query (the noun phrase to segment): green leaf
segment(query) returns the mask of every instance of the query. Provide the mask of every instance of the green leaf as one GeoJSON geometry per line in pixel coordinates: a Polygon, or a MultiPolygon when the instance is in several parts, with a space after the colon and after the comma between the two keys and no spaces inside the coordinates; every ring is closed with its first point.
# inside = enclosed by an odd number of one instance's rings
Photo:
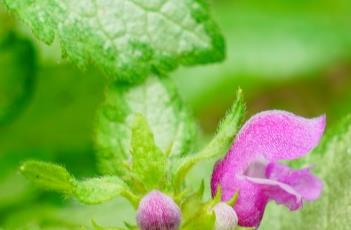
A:
{"type": "Polygon", "coordinates": [[[20,170],[23,175],[28,179],[40,187],[44,188],[48,190],[52,190],[70,195],[74,193],[75,184],[76,184],[75,180],[64,167],[55,164],[36,161],[26,161],[21,165],[20,170]]]}
{"type": "Polygon", "coordinates": [[[183,159],[179,165],[176,170],[174,181],[174,186],[178,192],[185,177],[192,167],[197,163],[203,160],[224,155],[228,150],[232,142],[235,135],[239,129],[242,121],[244,117],[245,110],[245,106],[241,89],[237,90],[237,98],[231,109],[228,112],[223,120],[220,124],[216,135],[212,139],[206,147],[197,154],[188,157],[183,159]]]}
{"type": "Polygon", "coordinates": [[[179,202],[181,207],[182,215],[185,218],[193,218],[194,212],[202,207],[203,203],[203,197],[205,185],[204,186],[204,181],[202,181],[198,190],[194,192],[188,194],[179,202]]]}
{"type": "Polygon", "coordinates": [[[123,193],[126,189],[124,184],[118,177],[112,176],[104,176],[104,177],[88,179],[77,183],[75,190],[75,197],[83,203],[90,204],[95,204],[102,203],[117,197],[123,193]]]}
{"type": "Polygon", "coordinates": [[[88,204],[96,204],[113,199],[118,196],[124,196],[133,204],[137,203],[137,199],[128,191],[125,185],[118,177],[112,176],[106,176],[104,177],[87,179],[82,181],[78,181],[72,176],[69,173],[64,167],[55,164],[36,161],[27,161],[21,165],[20,169],[22,174],[33,183],[44,189],[56,191],[77,198],[80,202],[88,204]]]}
{"type": "Polygon", "coordinates": [[[129,224],[125,222],[125,226],[124,228],[116,227],[103,227],[99,225],[93,220],[92,223],[95,230],[137,230],[139,229],[135,226],[129,224]]]}
{"type": "Polygon", "coordinates": [[[135,116],[135,120],[132,127],[131,149],[132,159],[132,172],[136,174],[137,178],[148,188],[157,188],[163,180],[164,185],[166,178],[167,161],[167,157],[155,144],[153,135],[146,121],[142,115],[138,114],[135,116]]]}
{"type": "MultiPolygon", "coordinates": [[[[30,41],[19,37],[14,31],[8,31],[7,33],[0,37],[0,64],[1,68],[0,87],[0,124],[4,124],[15,118],[26,106],[30,100],[34,89],[34,83],[36,75],[36,57],[33,45],[30,41]]],[[[4,24],[0,21],[0,27],[4,24]]]]}
{"type": "Polygon", "coordinates": [[[314,165],[313,171],[324,181],[324,190],[320,199],[310,203],[306,203],[301,211],[294,213],[284,210],[279,207],[273,208],[267,211],[268,215],[266,220],[263,223],[264,229],[271,229],[275,228],[284,229],[326,229],[345,229],[350,224],[351,218],[350,214],[351,200],[351,181],[349,176],[351,173],[351,115],[349,115],[325,136],[320,146],[309,155],[305,163],[314,165]]]}
{"type": "Polygon", "coordinates": [[[212,202],[210,201],[206,203],[201,202],[202,197],[198,196],[201,194],[198,194],[197,197],[194,197],[194,202],[193,200],[189,201],[190,203],[185,206],[185,211],[184,215],[185,219],[182,224],[181,229],[185,230],[200,229],[205,229],[207,230],[214,229],[215,225],[215,221],[216,219],[215,214],[212,210],[212,208],[209,204],[212,202]]]}
{"type": "Polygon", "coordinates": [[[95,230],[125,230],[124,228],[114,227],[103,227],[99,225],[94,221],[92,221],[93,226],[95,230]]]}
{"type": "Polygon", "coordinates": [[[103,173],[120,175],[123,174],[123,166],[126,160],[130,158],[131,128],[136,113],[140,113],[146,120],[154,136],[154,140],[158,148],[168,156],[175,157],[182,156],[191,152],[196,135],[197,128],[196,124],[177,94],[176,89],[170,78],[161,78],[153,76],[149,78],[143,83],[138,85],[120,84],[113,85],[108,88],[104,105],[101,107],[98,118],[96,137],[97,146],[99,151],[97,156],[103,173]]]}
{"type": "Polygon", "coordinates": [[[215,24],[210,18],[208,6],[204,0],[159,0],[155,1],[139,0],[94,1],[90,0],[63,1],[55,0],[50,1],[42,0],[35,1],[25,0],[4,0],[8,9],[13,12],[29,26],[38,38],[48,44],[52,43],[56,36],[62,47],[64,55],[80,66],[85,66],[91,61],[114,79],[130,81],[139,80],[155,72],[165,72],[175,69],[179,64],[186,65],[205,63],[222,60],[224,56],[224,42],[215,24]]]}

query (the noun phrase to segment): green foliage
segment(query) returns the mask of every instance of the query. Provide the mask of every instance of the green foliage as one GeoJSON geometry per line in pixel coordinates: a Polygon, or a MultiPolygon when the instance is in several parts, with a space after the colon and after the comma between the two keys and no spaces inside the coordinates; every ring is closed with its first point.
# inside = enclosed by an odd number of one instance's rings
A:
{"type": "Polygon", "coordinates": [[[166,180],[166,171],[168,166],[167,161],[167,157],[155,144],[152,132],[151,131],[142,115],[137,114],[133,123],[132,127],[131,148],[132,162],[132,166],[133,171],[138,179],[145,185],[148,190],[158,188],[161,184],[165,184],[166,180]]]}
{"type": "Polygon", "coordinates": [[[187,110],[186,106],[181,101],[171,80],[167,78],[161,78],[153,76],[148,78],[144,83],[136,85],[122,84],[111,85],[107,90],[105,102],[101,108],[98,117],[96,136],[98,151],[97,155],[102,173],[122,175],[123,168],[120,166],[124,165],[126,160],[130,158],[131,128],[136,113],[140,113],[146,120],[154,136],[154,140],[158,148],[168,156],[173,157],[189,154],[192,150],[197,129],[192,117],[187,110]]]}
{"type": "Polygon", "coordinates": [[[235,135],[239,129],[245,113],[245,106],[242,91],[239,89],[237,92],[237,98],[231,109],[227,113],[225,117],[220,124],[217,131],[216,135],[212,139],[207,145],[207,146],[198,153],[194,155],[187,157],[182,160],[177,168],[175,173],[174,182],[176,190],[179,190],[183,182],[185,177],[192,167],[197,163],[203,160],[224,155],[228,150],[233,140],[235,135]]]}
{"type": "Polygon", "coordinates": [[[217,201],[203,202],[204,182],[202,182],[198,190],[187,197],[181,203],[181,208],[184,219],[180,228],[186,230],[197,229],[214,229],[215,223],[215,214],[211,210],[215,203],[219,202],[217,201]]]}
{"type": "MultiPolygon", "coordinates": [[[[20,168],[21,172],[24,176],[35,184],[45,189],[63,193],[69,196],[73,196],[83,203],[90,204],[98,204],[124,194],[128,193],[126,185],[117,177],[110,176],[88,179],[82,181],[78,181],[68,173],[68,171],[63,167],[55,164],[36,161],[26,161],[20,168]]],[[[134,204],[135,200],[129,200],[134,204]]],[[[126,197],[130,198],[132,197],[128,196],[126,197]]]]}
{"type": "Polygon", "coordinates": [[[139,229],[135,226],[129,224],[125,222],[125,226],[124,228],[108,227],[103,227],[99,225],[94,221],[92,222],[95,230],[137,230],[139,229]]]}
{"type": "Polygon", "coordinates": [[[320,146],[316,149],[313,152],[305,162],[307,164],[311,164],[315,165],[314,169],[324,182],[324,190],[320,199],[312,203],[306,204],[301,211],[295,213],[291,213],[279,207],[271,207],[267,212],[268,216],[264,220],[262,229],[270,229],[274,228],[283,229],[343,229],[347,229],[351,220],[350,214],[351,200],[351,181],[349,177],[351,173],[351,168],[349,165],[351,161],[350,147],[351,135],[351,116],[349,115],[325,136],[320,146]]]}
{"type": "Polygon", "coordinates": [[[23,175],[29,180],[33,182],[37,185],[43,188],[50,190],[56,191],[70,195],[74,193],[74,188],[76,183],[75,180],[68,172],[64,167],[58,165],[36,161],[27,161],[21,165],[20,170],[23,175]]]}
{"type": "MultiPolygon", "coordinates": [[[[23,110],[30,100],[33,91],[37,68],[36,65],[36,57],[34,48],[31,42],[18,36],[14,31],[8,31],[1,36],[0,37],[0,64],[1,68],[0,87],[0,125],[2,125],[13,119],[23,110]]],[[[0,21],[0,27],[4,24],[0,21]]]]}
{"type": "Polygon", "coordinates": [[[126,190],[124,183],[117,177],[111,176],[103,176],[105,177],[94,178],[81,181],[81,182],[77,183],[75,190],[76,197],[83,203],[90,204],[96,204],[104,202],[110,200],[119,196],[126,190]]]}
{"type": "Polygon", "coordinates": [[[169,0],[147,1],[143,0],[89,1],[80,0],[76,1],[55,1],[4,0],[5,4],[10,11],[15,13],[25,24],[29,25],[38,38],[48,44],[52,43],[56,36],[60,43],[65,56],[80,66],[86,66],[89,62],[93,62],[111,78],[127,81],[140,80],[153,73],[167,72],[176,68],[179,64],[190,65],[222,60],[224,56],[224,42],[209,14],[208,5],[202,0],[169,0]]]}
{"type": "MultiPolygon", "coordinates": [[[[26,178],[42,188],[62,193],[86,204],[99,204],[120,196],[125,198],[136,208],[141,198],[150,190],[159,189],[172,197],[182,210],[182,229],[214,229],[215,217],[212,209],[220,200],[220,189],[214,199],[204,200],[205,183],[201,184],[197,191],[192,190],[195,180],[185,181],[185,177],[194,165],[202,160],[221,157],[228,149],[241,124],[246,109],[240,89],[236,101],[219,126],[216,134],[201,151],[192,148],[197,141],[197,127],[171,80],[163,76],[180,65],[192,65],[222,60],[224,56],[224,41],[210,16],[206,0],[139,0],[89,1],[3,0],[8,10],[29,26],[40,40],[50,45],[56,39],[61,46],[64,56],[79,66],[86,67],[92,62],[106,73],[111,80],[106,88],[105,102],[99,109],[96,132],[97,160],[103,176],[79,180],[74,177],[62,166],[36,161],[25,161],[19,169],[26,178]]],[[[102,81],[90,81],[90,75],[98,76],[93,70],[85,80],[73,77],[81,73],[68,66],[40,66],[41,82],[28,118],[7,129],[1,126],[0,147],[0,187],[0,225],[4,223],[12,229],[89,229],[91,219],[108,226],[123,225],[121,219],[128,221],[123,228],[103,227],[93,220],[92,225],[97,230],[137,229],[134,225],[134,212],[125,205],[111,200],[109,208],[97,205],[90,209],[86,206],[80,206],[70,199],[60,200],[51,193],[40,192],[25,183],[19,175],[15,175],[13,169],[24,156],[34,158],[59,162],[84,175],[95,175],[92,157],[91,137],[93,109],[99,101],[102,81]],[[12,134],[12,130],[19,130],[20,135],[12,134]],[[95,218],[99,211],[102,218],[95,218]]],[[[259,77],[300,75],[327,68],[330,63],[349,56],[350,36],[348,29],[350,3],[345,0],[323,1],[317,4],[259,1],[230,3],[219,8],[218,16],[227,32],[228,39],[235,45],[230,51],[231,59],[223,65],[195,73],[185,74],[187,80],[180,84],[183,92],[190,91],[190,101],[197,96],[201,101],[214,100],[222,102],[239,77],[250,77],[246,84],[253,85],[250,80],[259,77]],[[217,78],[210,81],[207,76],[217,78]]],[[[322,198],[315,203],[307,204],[301,212],[291,213],[277,207],[268,210],[262,228],[275,229],[346,229],[350,221],[349,213],[351,184],[349,178],[351,117],[347,117],[324,141],[304,163],[317,165],[314,169],[325,181],[325,190],[322,198]]],[[[31,43],[10,30],[15,26],[0,10],[0,63],[2,70],[0,81],[0,122],[13,118],[28,100],[36,71],[35,54],[31,43]]],[[[232,207],[237,200],[237,194],[229,202],[232,207]]],[[[204,169],[210,172],[212,166],[204,169]]]]}
{"type": "MultiPolygon", "coordinates": [[[[206,229],[210,230],[215,228],[216,217],[213,209],[221,200],[222,194],[221,189],[218,189],[216,196],[212,199],[206,202],[202,201],[204,189],[204,183],[202,182],[198,191],[194,193],[189,196],[183,201],[181,206],[182,212],[185,218],[182,224],[181,229],[187,230],[198,229],[206,229]]],[[[226,203],[231,206],[235,205],[238,197],[238,193],[235,193],[231,199],[226,203]]]]}

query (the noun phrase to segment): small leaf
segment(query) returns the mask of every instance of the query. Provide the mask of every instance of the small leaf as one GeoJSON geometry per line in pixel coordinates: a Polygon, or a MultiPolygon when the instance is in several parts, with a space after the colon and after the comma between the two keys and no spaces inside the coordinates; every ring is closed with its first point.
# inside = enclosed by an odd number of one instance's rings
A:
{"type": "Polygon", "coordinates": [[[197,129],[196,124],[177,94],[176,89],[171,79],[165,78],[153,77],[148,78],[143,84],[136,85],[122,84],[113,85],[107,89],[105,102],[99,111],[96,138],[98,152],[97,157],[99,161],[100,168],[103,173],[122,175],[126,169],[122,167],[131,156],[130,150],[131,128],[136,113],[141,113],[146,120],[154,136],[154,140],[157,146],[168,156],[177,157],[190,153],[194,144],[197,129]]]}
{"type": "Polygon", "coordinates": [[[202,209],[196,210],[196,208],[193,212],[193,215],[184,222],[181,227],[182,230],[204,229],[212,230],[215,226],[215,222],[216,216],[215,218],[215,213],[210,210],[202,209]]]}
{"type": "Polygon", "coordinates": [[[44,189],[51,190],[62,193],[77,198],[80,202],[88,204],[98,204],[112,199],[119,196],[123,196],[129,200],[133,205],[137,205],[138,201],[136,197],[128,190],[126,185],[116,176],[106,176],[104,177],[87,179],[83,181],[79,181],[70,175],[66,169],[61,166],[55,164],[36,161],[25,161],[20,168],[22,174],[30,181],[44,189]]]}
{"type": "Polygon", "coordinates": [[[118,177],[112,176],[104,176],[104,177],[88,179],[77,183],[76,187],[74,192],[77,199],[83,203],[90,204],[96,204],[104,202],[112,199],[122,194],[126,189],[124,184],[118,177]]]}
{"type": "Polygon", "coordinates": [[[92,224],[95,230],[125,230],[124,228],[114,227],[103,227],[99,225],[93,220],[92,219],[92,224]]]}
{"type": "Polygon", "coordinates": [[[42,0],[33,1],[25,0],[5,0],[4,2],[8,9],[13,12],[29,26],[38,38],[48,44],[52,43],[56,36],[62,47],[64,55],[80,66],[86,66],[91,60],[110,77],[121,80],[130,81],[139,80],[153,73],[165,72],[175,69],[179,64],[186,65],[205,63],[222,60],[224,56],[224,42],[215,24],[210,18],[208,7],[204,0],[159,0],[155,1],[141,0],[94,1],[90,0],[61,1],[57,0],[48,1],[42,0]]]}
{"type": "Polygon", "coordinates": [[[153,135],[146,121],[142,115],[136,113],[135,120],[132,126],[131,150],[132,156],[132,170],[143,183],[147,188],[157,188],[160,184],[161,180],[165,180],[165,175],[167,166],[166,162],[167,158],[166,156],[155,144],[153,135]]]}
{"type": "Polygon", "coordinates": [[[185,177],[190,170],[194,165],[202,160],[220,156],[224,155],[228,150],[232,142],[235,135],[239,129],[244,116],[245,110],[245,106],[241,89],[237,90],[237,97],[236,101],[223,120],[220,124],[217,133],[206,147],[197,154],[188,157],[183,160],[180,164],[176,170],[174,181],[174,186],[178,192],[185,177]]]}
{"type": "Polygon", "coordinates": [[[181,205],[180,205],[182,212],[182,214],[184,217],[193,216],[194,212],[199,209],[202,208],[203,202],[203,196],[205,187],[204,182],[205,181],[202,181],[198,190],[199,191],[197,191],[190,193],[190,192],[183,195],[184,199],[181,200],[181,205]]]}
{"type": "Polygon", "coordinates": [[[70,195],[73,194],[74,189],[76,184],[75,180],[68,172],[64,167],[54,164],[36,161],[27,161],[21,165],[20,170],[23,175],[29,180],[41,187],[48,190],[52,190],[70,195]]]}

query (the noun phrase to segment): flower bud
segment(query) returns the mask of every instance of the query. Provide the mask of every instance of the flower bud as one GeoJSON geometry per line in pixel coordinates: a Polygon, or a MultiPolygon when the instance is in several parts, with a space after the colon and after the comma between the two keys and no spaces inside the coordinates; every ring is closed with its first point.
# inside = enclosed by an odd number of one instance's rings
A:
{"type": "Polygon", "coordinates": [[[216,217],[215,229],[218,230],[234,230],[236,227],[238,222],[238,218],[236,213],[234,209],[227,204],[223,202],[219,202],[221,203],[216,204],[213,209],[215,213],[216,217]]]}
{"type": "Polygon", "coordinates": [[[137,213],[137,222],[141,230],[178,230],[181,220],[181,212],[176,203],[168,196],[160,192],[155,190],[147,194],[141,201],[138,208],[137,213]]]}

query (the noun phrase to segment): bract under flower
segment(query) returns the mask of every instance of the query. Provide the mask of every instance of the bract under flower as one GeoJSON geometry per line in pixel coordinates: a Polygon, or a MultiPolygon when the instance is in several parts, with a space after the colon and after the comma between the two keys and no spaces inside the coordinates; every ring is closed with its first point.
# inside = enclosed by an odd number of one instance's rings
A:
{"type": "Polygon", "coordinates": [[[223,159],[216,163],[212,176],[211,185],[212,195],[216,194],[217,188],[220,185],[222,189],[222,200],[227,201],[235,192],[239,191],[239,195],[238,200],[234,207],[239,219],[239,225],[249,227],[258,227],[263,216],[265,207],[269,200],[274,200],[278,203],[286,205],[291,210],[295,210],[301,207],[304,200],[314,200],[319,197],[323,186],[321,181],[317,177],[310,173],[310,169],[294,170],[278,163],[281,160],[290,160],[302,157],[315,147],[319,142],[324,130],[326,121],[325,116],[311,119],[307,119],[284,111],[273,110],[260,113],[252,117],[241,129],[233,143],[231,148],[223,159]]]}

